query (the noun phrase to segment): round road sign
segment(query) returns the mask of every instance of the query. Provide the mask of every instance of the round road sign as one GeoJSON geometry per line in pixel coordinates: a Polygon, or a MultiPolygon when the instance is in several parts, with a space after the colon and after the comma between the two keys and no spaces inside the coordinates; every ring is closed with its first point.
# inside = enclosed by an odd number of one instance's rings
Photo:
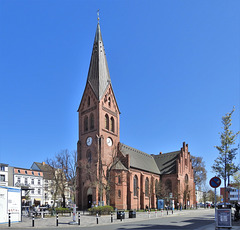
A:
{"type": "Polygon", "coordinates": [[[214,177],[212,178],[211,178],[209,183],[211,187],[216,188],[220,186],[221,184],[221,179],[218,177],[214,177]]]}

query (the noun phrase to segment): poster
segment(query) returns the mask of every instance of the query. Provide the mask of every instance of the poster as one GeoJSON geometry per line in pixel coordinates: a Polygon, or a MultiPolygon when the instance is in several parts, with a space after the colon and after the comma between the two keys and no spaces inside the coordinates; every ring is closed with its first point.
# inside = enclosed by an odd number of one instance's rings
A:
{"type": "Polygon", "coordinates": [[[231,209],[217,209],[217,227],[230,227],[232,226],[231,221],[231,209]]]}

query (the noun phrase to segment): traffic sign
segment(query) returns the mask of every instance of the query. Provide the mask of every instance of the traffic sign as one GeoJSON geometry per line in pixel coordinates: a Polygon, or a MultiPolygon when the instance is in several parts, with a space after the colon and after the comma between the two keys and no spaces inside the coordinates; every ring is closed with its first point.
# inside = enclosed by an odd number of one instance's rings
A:
{"type": "Polygon", "coordinates": [[[221,184],[221,179],[218,177],[214,177],[212,178],[211,178],[209,183],[211,187],[216,188],[220,186],[221,184]]]}

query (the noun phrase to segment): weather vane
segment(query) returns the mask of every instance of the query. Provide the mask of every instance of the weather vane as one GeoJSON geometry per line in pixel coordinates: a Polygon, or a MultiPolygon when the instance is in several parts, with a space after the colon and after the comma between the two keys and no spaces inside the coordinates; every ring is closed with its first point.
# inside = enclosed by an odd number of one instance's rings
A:
{"type": "Polygon", "coordinates": [[[99,23],[99,8],[97,11],[97,17],[98,15],[97,19],[99,23]]]}

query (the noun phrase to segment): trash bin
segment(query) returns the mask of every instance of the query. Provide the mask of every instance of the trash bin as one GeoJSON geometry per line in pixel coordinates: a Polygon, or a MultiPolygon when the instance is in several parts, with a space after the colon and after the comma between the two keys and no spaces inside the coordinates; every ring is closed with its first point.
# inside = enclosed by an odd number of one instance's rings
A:
{"type": "Polygon", "coordinates": [[[117,213],[117,219],[125,219],[125,211],[123,210],[118,210],[117,213]]]}
{"type": "Polygon", "coordinates": [[[129,213],[129,218],[136,218],[136,211],[134,210],[130,210],[129,213]]]}

